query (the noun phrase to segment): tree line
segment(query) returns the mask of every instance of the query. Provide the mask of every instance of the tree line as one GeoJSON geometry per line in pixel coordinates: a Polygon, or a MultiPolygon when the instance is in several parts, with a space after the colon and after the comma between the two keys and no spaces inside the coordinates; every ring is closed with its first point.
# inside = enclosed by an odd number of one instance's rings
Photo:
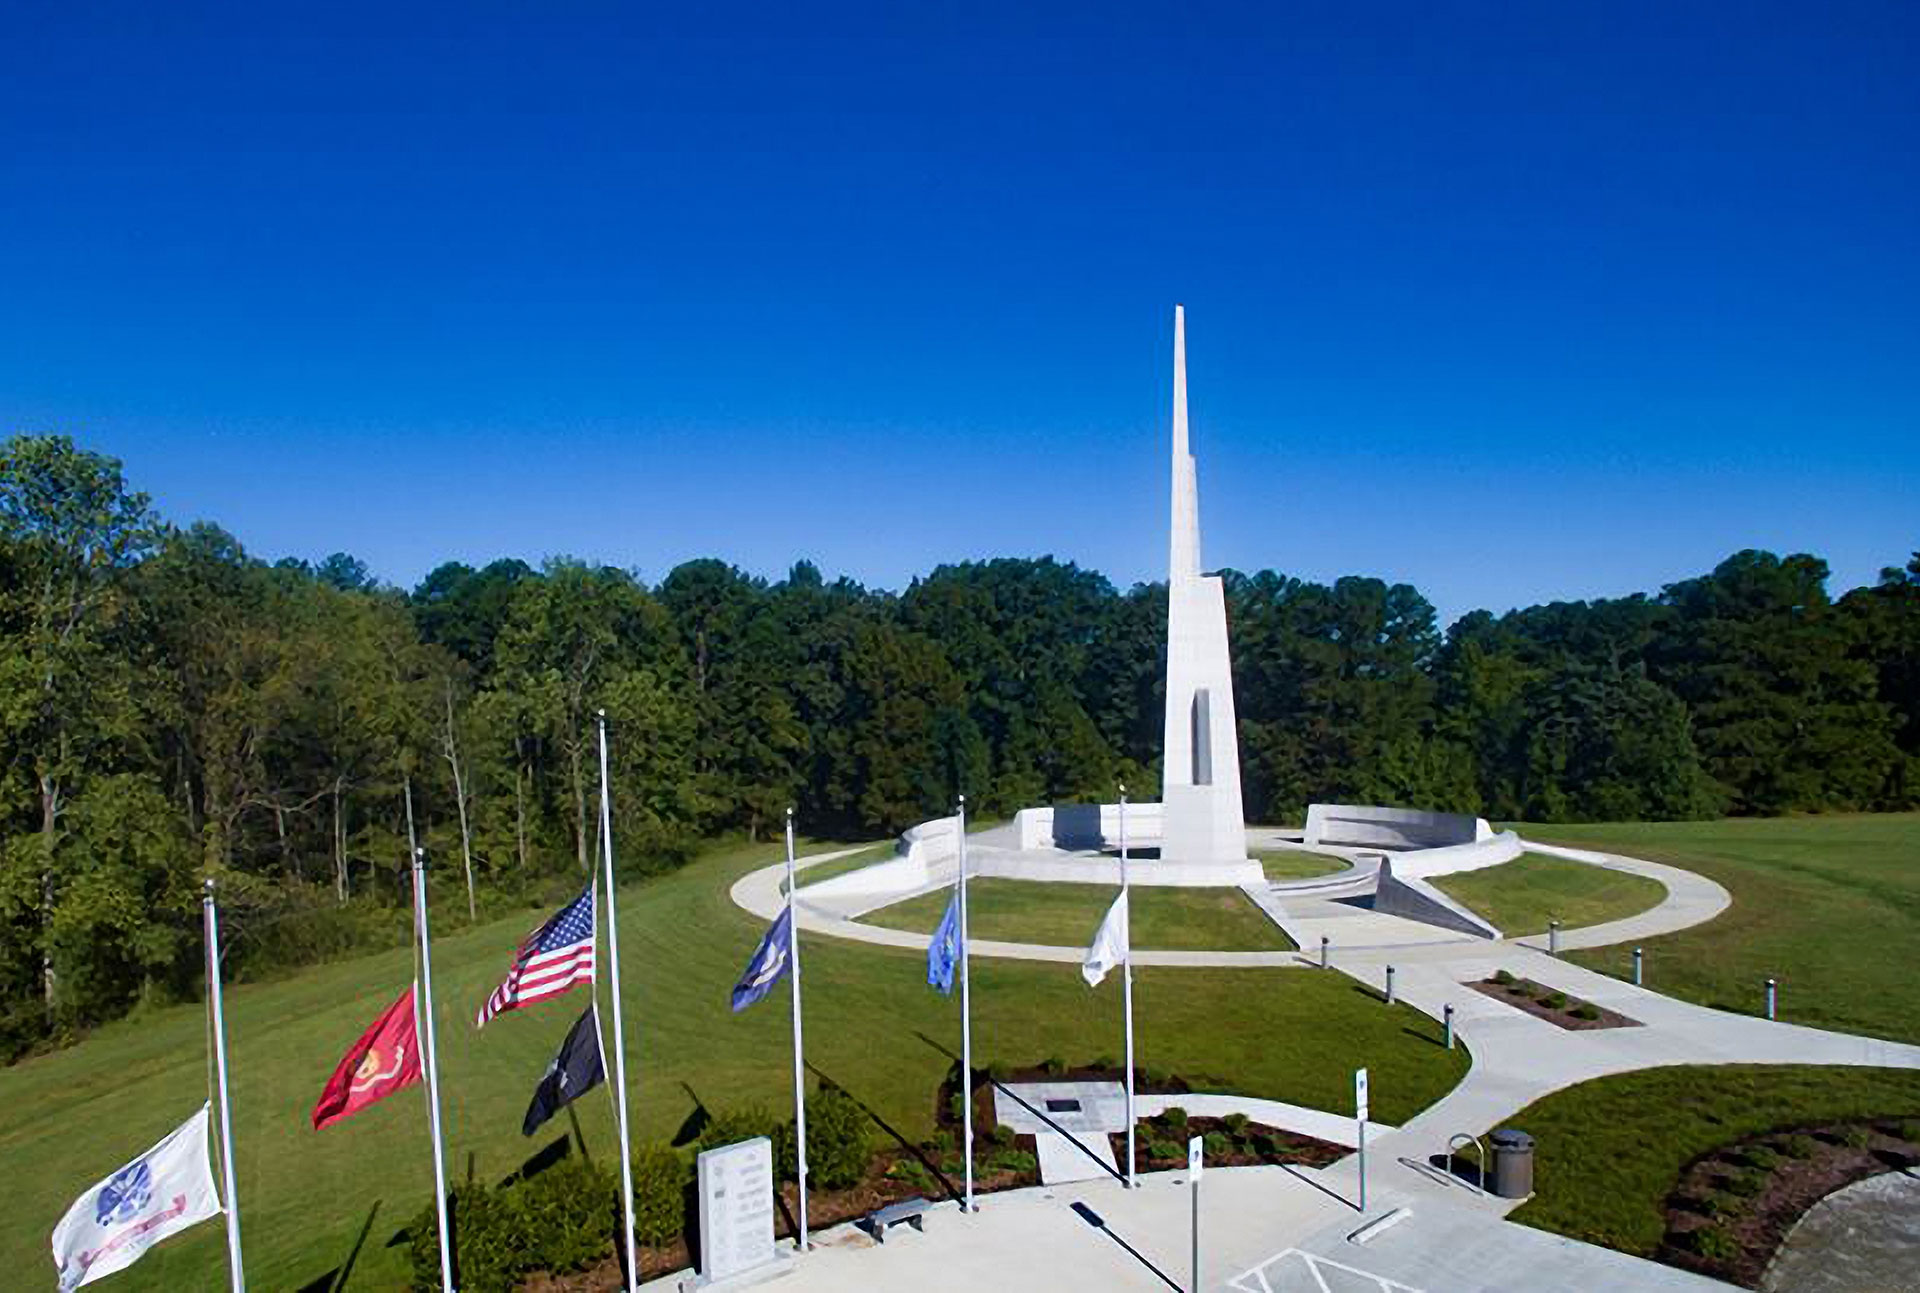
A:
{"type": "MultiPolygon", "coordinates": [[[[698,839],[726,832],[769,836],[790,803],[806,831],[882,835],[947,810],[961,791],[983,816],[1157,786],[1165,585],[1117,589],[1102,575],[1045,557],[943,565],[897,594],[825,577],[806,560],[774,582],[714,560],[689,561],[651,585],[630,571],[565,559],[440,565],[410,591],[383,586],[352,556],[262,562],[215,524],[168,524],[111,460],[57,436],[17,436],[0,447],[0,1047],[7,1055],[148,1001],[191,993],[198,978],[198,885],[216,876],[235,932],[234,972],[259,973],[394,937],[410,806],[435,859],[439,895],[472,919],[580,880],[598,849],[596,715],[604,710],[613,736],[610,787],[622,868],[635,875],[680,864],[698,839]]],[[[1310,800],[1381,802],[1537,820],[1653,819],[1912,806],[1920,795],[1920,557],[1835,600],[1820,558],[1747,551],[1656,594],[1468,614],[1444,631],[1416,588],[1355,575],[1324,585],[1271,572],[1226,572],[1247,812],[1253,821],[1295,818],[1310,800]]]]}

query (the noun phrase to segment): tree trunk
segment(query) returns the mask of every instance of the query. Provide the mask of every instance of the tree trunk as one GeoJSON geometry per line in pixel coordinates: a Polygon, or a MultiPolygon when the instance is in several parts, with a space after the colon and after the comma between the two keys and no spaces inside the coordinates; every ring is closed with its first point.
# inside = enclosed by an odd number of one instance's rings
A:
{"type": "Polygon", "coordinates": [[[456,800],[461,837],[466,886],[470,912],[470,923],[477,923],[477,905],[475,895],[470,826],[465,785],[458,752],[451,685],[445,692],[446,727],[445,732],[446,755],[451,766],[456,792],[456,800]]]}
{"type": "Polygon", "coordinates": [[[516,763],[515,798],[516,815],[515,820],[517,856],[523,878],[528,869],[528,855],[525,798],[526,765],[522,741],[516,737],[516,753],[518,757],[516,763]]]}
{"type": "Polygon", "coordinates": [[[577,740],[570,743],[569,754],[576,808],[576,849],[579,864],[583,873],[590,873],[591,869],[587,851],[587,801],[586,788],[581,769],[581,745],[577,740]]]}
{"type": "Polygon", "coordinates": [[[336,896],[338,902],[344,903],[348,896],[348,881],[345,848],[345,839],[342,804],[342,787],[337,777],[331,791],[332,803],[332,849],[334,857],[336,896]]]}
{"type": "Polygon", "coordinates": [[[50,934],[54,911],[55,893],[54,867],[60,799],[58,783],[49,773],[39,777],[42,807],[41,845],[42,849],[41,900],[41,958],[43,1006],[48,1023],[53,1023],[56,998],[56,977],[50,945],[50,934]]]}

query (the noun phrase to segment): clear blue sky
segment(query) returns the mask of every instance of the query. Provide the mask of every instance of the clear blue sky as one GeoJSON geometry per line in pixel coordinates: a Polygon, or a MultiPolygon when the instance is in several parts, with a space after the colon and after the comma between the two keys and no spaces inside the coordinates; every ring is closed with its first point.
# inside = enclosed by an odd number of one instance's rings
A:
{"type": "Polygon", "coordinates": [[[335,7],[9,6],[0,23],[0,430],[62,431],[120,458],[171,519],[214,518],[265,557],[349,550],[401,585],[443,560],[572,553],[660,575],[684,558],[712,554],[776,576],[796,557],[891,588],[945,560],[1051,552],[1128,582],[1164,574],[1170,306],[1187,303],[1207,563],[1325,578],[1364,572],[1418,584],[1444,613],[1657,588],[1747,546],[1822,553],[1846,588],[1920,544],[1920,5],[1648,4],[1095,6],[1037,21],[965,5],[811,10],[704,6],[664,27],[647,6],[446,5],[405,16],[335,7]]]}

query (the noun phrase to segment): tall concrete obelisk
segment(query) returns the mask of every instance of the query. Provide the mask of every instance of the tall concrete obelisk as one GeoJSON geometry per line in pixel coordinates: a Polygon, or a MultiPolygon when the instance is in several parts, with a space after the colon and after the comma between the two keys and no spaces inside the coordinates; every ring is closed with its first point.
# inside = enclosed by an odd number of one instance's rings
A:
{"type": "Polygon", "coordinates": [[[1176,306],[1175,328],[1168,639],[1163,768],[1163,860],[1175,863],[1216,863],[1242,861],[1247,857],[1229,646],[1222,580],[1201,573],[1196,467],[1189,440],[1183,306],[1176,306]]]}

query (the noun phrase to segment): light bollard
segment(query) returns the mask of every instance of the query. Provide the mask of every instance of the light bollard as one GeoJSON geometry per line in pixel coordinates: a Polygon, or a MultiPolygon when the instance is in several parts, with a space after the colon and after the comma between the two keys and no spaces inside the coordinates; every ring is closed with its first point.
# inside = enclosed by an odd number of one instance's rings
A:
{"type": "Polygon", "coordinates": [[[1635,947],[1632,954],[1633,968],[1633,985],[1642,987],[1643,981],[1643,971],[1644,953],[1642,948],[1635,947]]]}
{"type": "Polygon", "coordinates": [[[1396,997],[1395,992],[1395,966],[1387,965],[1385,971],[1385,1002],[1389,1005],[1395,1004],[1396,997]]]}
{"type": "Polygon", "coordinates": [[[1320,969],[1329,969],[1329,946],[1330,940],[1327,935],[1322,935],[1320,941],[1320,969]]]}
{"type": "Polygon", "coordinates": [[[1451,1050],[1455,1048],[1454,1016],[1455,1008],[1450,1002],[1444,1006],[1443,1018],[1445,1043],[1446,1049],[1451,1050]]]}
{"type": "Polygon", "coordinates": [[[1765,982],[1766,994],[1766,1019],[1775,1020],[1777,1016],[1777,980],[1770,976],[1765,982]]]}
{"type": "Polygon", "coordinates": [[[1559,942],[1560,920],[1550,920],[1549,931],[1549,954],[1557,956],[1559,951],[1559,942]]]}

